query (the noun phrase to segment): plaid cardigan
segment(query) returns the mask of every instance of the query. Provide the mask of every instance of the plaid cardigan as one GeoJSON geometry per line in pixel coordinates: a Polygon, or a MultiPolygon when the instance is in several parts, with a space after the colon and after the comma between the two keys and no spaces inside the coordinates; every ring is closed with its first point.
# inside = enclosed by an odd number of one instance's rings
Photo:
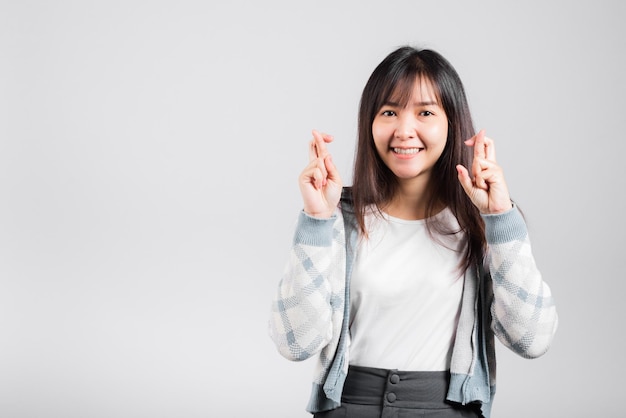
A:
{"type": "MultiPolygon", "coordinates": [[[[447,399],[462,404],[480,402],[483,416],[489,418],[495,388],[495,358],[494,335],[506,346],[524,358],[534,358],[546,353],[557,327],[558,318],[549,287],[543,280],[532,255],[526,225],[516,207],[504,213],[495,215],[484,215],[488,248],[485,264],[466,270],[460,316],[451,361],[451,378],[447,399]]],[[[282,356],[294,361],[300,361],[318,355],[310,398],[307,411],[314,413],[339,407],[349,362],[350,277],[357,244],[358,234],[348,193],[344,193],[338,209],[332,217],[327,219],[314,218],[300,212],[289,259],[271,307],[269,333],[282,356]]]]}

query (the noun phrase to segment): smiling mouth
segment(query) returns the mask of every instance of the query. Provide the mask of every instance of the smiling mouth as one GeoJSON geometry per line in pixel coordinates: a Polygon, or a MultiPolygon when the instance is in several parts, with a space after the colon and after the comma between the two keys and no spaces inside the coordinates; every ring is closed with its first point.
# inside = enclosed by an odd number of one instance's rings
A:
{"type": "Polygon", "coordinates": [[[392,151],[397,154],[406,155],[411,155],[416,154],[423,150],[423,148],[392,148],[392,151]]]}

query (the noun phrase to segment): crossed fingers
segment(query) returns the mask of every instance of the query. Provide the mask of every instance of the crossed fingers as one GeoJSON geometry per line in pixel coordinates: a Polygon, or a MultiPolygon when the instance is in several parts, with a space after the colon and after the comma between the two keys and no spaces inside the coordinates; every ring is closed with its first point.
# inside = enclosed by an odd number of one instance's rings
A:
{"type": "Polygon", "coordinates": [[[473,146],[474,154],[474,158],[472,166],[472,174],[474,179],[475,186],[484,190],[488,190],[490,181],[499,169],[496,160],[496,156],[494,143],[492,139],[485,136],[485,131],[483,129],[473,137],[464,142],[469,146],[473,146]]]}
{"type": "Polygon", "coordinates": [[[309,147],[309,156],[310,166],[315,169],[313,172],[313,184],[317,187],[326,185],[328,176],[325,160],[329,153],[325,144],[332,141],[333,137],[330,135],[321,133],[313,129],[313,138],[310,142],[309,147]]]}

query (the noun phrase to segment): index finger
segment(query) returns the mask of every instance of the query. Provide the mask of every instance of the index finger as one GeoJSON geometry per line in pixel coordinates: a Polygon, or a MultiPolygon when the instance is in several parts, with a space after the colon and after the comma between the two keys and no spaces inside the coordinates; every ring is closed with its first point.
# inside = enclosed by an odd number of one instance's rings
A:
{"type": "Polygon", "coordinates": [[[486,159],[486,148],[484,139],[485,137],[485,130],[480,130],[472,139],[474,150],[473,148],[475,158],[479,158],[486,159]]]}
{"type": "Polygon", "coordinates": [[[484,156],[483,158],[484,158],[490,161],[495,162],[496,160],[495,148],[494,141],[490,138],[486,136],[483,135],[482,141],[482,152],[484,156]]]}
{"type": "Polygon", "coordinates": [[[323,134],[316,130],[313,130],[312,132],[314,139],[314,144],[317,157],[324,159],[328,154],[326,146],[326,142],[332,142],[332,137],[328,135],[323,134]]]}
{"type": "Polygon", "coordinates": [[[315,139],[311,139],[309,142],[309,161],[317,160],[318,156],[316,144],[316,140],[315,139]]]}
{"type": "Polygon", "coordinates": [[[318,131],[312,130],[313,135],[314,147],[318,158],[324,158],[327,152],[327,150],[322,137],[320,133],[318,131]]]}
{"type": "Polygon", "coordinates": [[[474,137],[467,141],[468,145],[474,145],[474,157],[476,158],[489,160],[495,162],[496,158],[495,149],[494,143],[492,139],[485,136],[485,131],[481,129],[474,137]]]}

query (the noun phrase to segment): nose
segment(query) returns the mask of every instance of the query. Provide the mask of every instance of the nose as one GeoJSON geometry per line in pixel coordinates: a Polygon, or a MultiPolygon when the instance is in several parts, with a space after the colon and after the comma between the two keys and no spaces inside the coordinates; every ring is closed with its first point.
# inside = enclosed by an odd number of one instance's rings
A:
{"type": "Polygon", "coordinates": [[[403,140],[412,139],[417,136],[415,118],[412,117],[406,114],[400,114],[397,119],[397,123],[394,134],[397,139],[403,140]]]}

